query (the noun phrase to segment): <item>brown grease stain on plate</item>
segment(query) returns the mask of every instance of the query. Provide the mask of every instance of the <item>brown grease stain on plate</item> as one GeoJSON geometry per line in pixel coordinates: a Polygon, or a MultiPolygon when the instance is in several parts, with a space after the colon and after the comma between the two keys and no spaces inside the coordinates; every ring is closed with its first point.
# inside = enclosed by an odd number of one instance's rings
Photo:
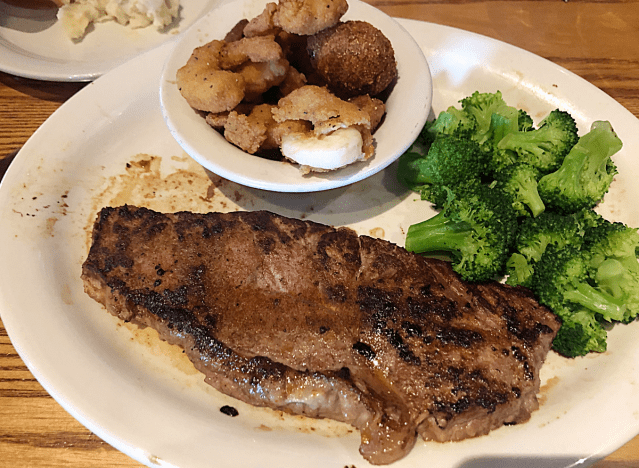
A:
{"type": "Polygon", "coordinates": [[[69,192],[68,188],[60,192],[59,187],[46,187],[52,189],[45,192],[41,190],[34,191],[34,187],[42,188],[38,185],[42,172],[50,170],[39,164],[36,169],[17,186],[12,191],[13,213],[21,218],[31,218],[35,221],[28,224],[28,230],[19,232],[21,237],[34,235],[46,238],[55,238],[55,226],[60,219],[68,214],[69,207],[66,201],[69,192]]]}
{"type": "Polygon", "coordinates": [[[541,386],[538,397],[539,402],[540,406],[543,405],[547,398],[547,394],[551,392],[554,387],[560,384],[560,380],[558,376],[553,376],[545,381],[541,386]]]}
{"type": "MultiPolygon", "coordinates": [[[[95,205],[96,211],[105,206],[120,206],[126,204],[142,206],[159,211],[167,212],[184,211],[204,212],[213,211],[234,211],[238,207],[218,191],[212,179],[202,167],[187,157],[174,159],[185,167],[165,174],[161,170],[162,161],[161,157],[144,154],[139,154],[127,163],[122,174],[111,177],[105,189],[95,197],[95,205]]],[[[218,184],[222,179],[216,177],[218,184]]]]}
{"type": "Polygon", "coordinates": [[[90,218],[87,223],[87,251],[90,244],[91,229],[97,213],[104,207],[117,207],[125,204],[144,207],[162,212],[190,211],[203,213],[211,211],[227,212],[239,210],[239,207],[220,192],[217,186],[223,184],[224,180],[209,173],[189,157],[173,157],[171,162],[180,167],[171,170],[164,174],[162,168],[163,162],[161,157],[140,153],[131,158],[122,169],[121,173],[108,178],[101,190],[93,196],[90,218]]]}
{"type": "Polygon", "coordinates": [[[369,234],[371,237],[383,239],[385,235],[385,232],[383,228],[379,227],[375,227],[375,228],[369,230],[369,234]]]}
{"type": "Polygon", "coordinates": [[[45,226],[45,235],[47,235],[51,237],[54,237],[54,229],[55,225],[58,220],[58,218],[54,217],[50,217],[46,219],[45,226]]]}
{"type": "Polygon", "coordinates": [[[131,336],[131,340],[143,345],[148,352],[154,356],[161,356],[167,359],[173,367],[187,375],[197,375],[199,373],[179,347],[170,344],[160,339],[156,331],[150,328],[140,328],[132,324],[119,321],[118,325],[126,328],[129,332],[131,336]]]}

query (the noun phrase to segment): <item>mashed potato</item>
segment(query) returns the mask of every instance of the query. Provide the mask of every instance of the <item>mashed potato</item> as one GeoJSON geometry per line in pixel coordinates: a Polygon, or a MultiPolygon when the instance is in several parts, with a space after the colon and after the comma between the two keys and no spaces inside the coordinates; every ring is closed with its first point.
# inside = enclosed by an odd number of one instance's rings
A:
{"type": "Polygon", "coordinates": [[[140,28],[152,25],[159,29],[168,26],[178,14],[179,0],[60,0],[64,4],[59,8],[57,16],[67,34],[73,39],[81,39],[84,35],[88,26],[92,23],[112,20],[124,25],[134,28],[140,28]]]}

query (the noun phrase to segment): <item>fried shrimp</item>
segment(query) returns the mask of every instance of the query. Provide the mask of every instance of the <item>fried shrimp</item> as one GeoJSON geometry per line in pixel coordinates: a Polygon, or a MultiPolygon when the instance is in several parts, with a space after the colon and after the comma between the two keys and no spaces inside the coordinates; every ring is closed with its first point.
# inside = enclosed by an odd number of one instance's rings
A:
{"type": "Polygon", "coordinates": [[[259,100],[264,93],[274,86],[279,86],[285,79],[289,68],[289,64],[287,60],[283,58],[282,59],[265,62],[247,62],[237,69],[237,73],[244,79],[245,85],[245,94],[244,99],[250,102],[259,100]]]}
{"type": "Polygon", "coordinates": [[[240,65],[248,61],[257,62],[265,62],[277,60],[285,58],[281,47],[275,40],[275,35],[268,35],[245,38],[231,42],[226,42],[220,53],[219,67],[223,69],[231,69],[240,65]]]}
{"type": "Polygon", "coordinates": [[[356,102],[347,102],[336,97],[325,88],[312,85],[307,85],[293,91],[278,102],[278,106],[272,109],[273,117],[276,122],[298,121],[309,122],[313,128],[302,132],[291,132],[281,136],[281,153],[288,159],[299,164],[302,173],[319,172],[333,170],[358,161],[370,158],[374,152],[373,140],[371,130],[371,116],[368,111],[375,111],[375,120],[379,121],[378,111],[379,105],[369,97],[364,97],[356,102]]]}
{"type": "Polygon", "coordinates": [[[384,102],[376,98],[372,98],[368,95],[361,95],[348,99],[348,102],[355,104],[360,109],[369,114],[371,120],[370,125],[371,131],[375,130],[381,122],[385,114],[385,106],[384,102]]]}
{"type": "Polygon", "coordinates": [[[252,37],[270,34],[276,34],[280,28],[275,25],[273,17],[278,8],[277,3],[268,3],[262,13],[249,21],[243,29],[243,33],[245,37],[252,37]]]}
{"type": "Polygon", "coordinates": [[[330,90],[339,96],[346,98],[364,94],[368,94],[374,96],[379,94],[389,86],[397,76],[397,66],[392,45],[387,37],[371,24],[361,21],[347,21],[330,28],[323,30],[308,38],[307,47],[312,65],[317,72],[326,82],[330,90]]]}
{"type": "Polygon", "coordinates": [[[277,107],[273,109],[273,116],[278,123],[288,120],[307,120],[313,124],[315,134],[327,134],[339,128],[344,128],[357,125],[370,129],[370,115],[354,104],[340,99],[329,92],[326,88],[312,85],[307,85],[295,90],[280,100],[277,107]]]}
{"type": "Polygon", "coordinates": [[[282,154],[288,159],[298,164],[301,172],[305,174],[312,172],[325,172],[337,169],[361,160],[367,159],[367,153],[363,151],[364,141],[362,134],[354,127],[341,128],[327,135],[316,136],[312,132],[300,133],[293,133],[283,136],[281,146],[282,154]]]}
{"type": "Polygon", "coordinates": [[[312,35],[324,29],[336,25],[348,9],[348,4],[346,0],[279,0],[277,9],[273,14],[273,21],[275,25],[290,33],[302,35],[312,35]]]}
{"type": "Polygon", "coordinates": [[[253,154],[258,151],[262,144],[266,140],[267,132],[267,128],[265,122],[258,118],[251,118],[251,114],[247,116],[233,111],[229,113],[224,126],[224,135],[226,139],[248,153],[253,154]]]}
{"type": "Polygon", "coordinates": [[[231,42],[239,40],[244,36],[244,28],[248,25],[249,21],[246,19],[242,19],[228,32],[224,38],[224,42],[231,42]]]}
{"type": "Polygon", "coordinates": [[[226,139],[248,153],[253,154],[261,150],[271,150],[279,148],[284,136],[294,133],[303,133],[311,130],[311,123],[302,121],[288,121],[279,123],[274,120],[272,110],[276,105],[270,104],[255,105],[247,114],[235,111],[225,114],[211,114],[206,119],[212,126],[221,127],[226,139]]]}
{"type": "Polygon", "coordinates": [[[283,81],[278,85],[280,93],[284,96],[288,95],[293,91],[307,84],[306,76],[293,67],[290,66],[285,76],[283,81]]]}
{"type": "Polygon", "coordinates": [[[274,123],[267,128],[267,138],[263,145],[263,149],[275,149],[281,147],[283,139],[292,134],[297,134],[301,133],[306,134],[312,131],[312,126],[310,122],[301,120],[292,120],[281,122],[276,122],[273,120],[274,123]]]}
{"type": "Polygon", "coordinates": [[[220,69],[219,64],[220,52],[225,46],[225,41],[211,41],[203,46],[196,48],[185,65],[178,70],[176,76],[177,85],[181,94],[192,108],[203,111],[217,113],[231,110],[239,104],[244,97],[245,82],[242,76],[231,71],[220,69]]]}
{"type": "Polygon", "coordinates": [[[288,64],[279,45],[271,35],[252,38],[243,38],[237,41],[230,42],[215,40],[195,49],[186,64],[177,71],[176,78],[179,90],[190,106],[198,110],[214,113],[229,111],[236,107],[248,94],[253,99],[270,87],[281,83],[286,75],[288,64]]]}
{"type": "Polygon", "coordinates": [[[312,126],[309,122],[301,121],[293,121],[277,122],[274,120],[272,110],[277,106],[273,104],[262,104],[254,107],[250,113],[249,120],[265,127],[266,133],[259,150],[271,150],[280,148],[282,140],[285,136],[294,133],[303,133],[311,130],[312,126]]]}

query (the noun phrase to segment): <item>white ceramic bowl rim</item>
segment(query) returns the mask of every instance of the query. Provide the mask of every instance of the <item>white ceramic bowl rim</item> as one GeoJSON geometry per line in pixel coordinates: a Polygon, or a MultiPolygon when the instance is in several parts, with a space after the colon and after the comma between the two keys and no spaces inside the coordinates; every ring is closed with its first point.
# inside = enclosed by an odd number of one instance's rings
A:
{"type": "Polygon", "coordinates": [[[349,9],[342,20],[357,19],[367,21],[382,31],[392,43],[398,65],[398,79],[386,103],[387,114],[383,123],[375,133],[376,154],[367,161],[356,163],[336,171],[303,176],[296,165],[284,162],[273,161],[248,154],[227,142],[223,136],[208,126],[200,114],[189,107],[180,94],[175,81],[176,71],[185,64],[193,49],[214,39],[221,39],[240,19],[256,17],[264,9],[265,1],[237,0],[226,4],[208,14],[187,31],[177,43],[164,66],[160,84],[160,98],[164,119],[172,135],[187,154],[211,172],[240,184],[265,190],[285,192],[311,192],[344,186],[364,179],[384,169],[396,160],[413,142],[423,127],[430,110],[432,98],[432,81],[427,61],[420,47],[410,34],[394,19],[377,9],[358,0],[349,0],[349,9]]]}

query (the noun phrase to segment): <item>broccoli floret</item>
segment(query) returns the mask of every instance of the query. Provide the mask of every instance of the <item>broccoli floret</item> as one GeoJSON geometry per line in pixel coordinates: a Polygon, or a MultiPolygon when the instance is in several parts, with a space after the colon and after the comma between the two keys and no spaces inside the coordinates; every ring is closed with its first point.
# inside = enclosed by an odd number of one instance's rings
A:
{"type": "Polygon", "coordinates": [[[554,310],[558,310],[571,304],[577,304],[593,312],[606,321],[619,321],[623,319],[625,308],[622,301],[605,292],[598,289],[592,280],[591,257],[590,252],[586,249],[570,245],[560,247],[550,244],[535,266],[535,270],[531,282],[531,287],[538,295],[540,302],[554,310]]]}
{"type": "Polygon", "coordinates": [[[575,312],[569,311],[562,319],[562,324],[552,344],[552,348],[557,352],[567,357],[574,357],[586,355],[590,352],[604,352],[607,348],[607,332],[603,327],[588,310],[583,309],[575,312]]]}
{"type": "Polygon", "coordinates": [[[502,137],[496,144],[491,165],[494,171],[499,171],[507,166],[520,161],[528,163],[544,174],[557,170],[561,165],[565,157],[578,140],[578,129],[575,121],[569,113],[555,109],[541,122],[539,128],[533,130],[509,132],[502,137]]]}
{"type": "Polygon", "coordinates": [[[502,274],[516,228],[516,215],[508,198],[498,190],[483,184],[472,184],[472,189],[452,194],[442,210],[438,214],[427,220],[409,227],[406,238],[406,249],[413,252],[425,254],[447,253],[451,257],[453,268],[466,281],[486,281],[502,274]]]}
{"type": "Polygon", "coordinates": [[[478,145],[470,139],[463,139],[455,136],[442,134],[437,136],[424,156],[415,151],[410,151],[399,157],[397,176],[401,183],[410,189],[421,192],[421,198],[430,201],[437,206],[442,206],[447,196],[445,188],[452,188],[471,179],[479,178],[485,171],[486,162],[485,154],[480,151],[478,145]]]}
{"type": "MultiPolygon", "coordinates": [[[[600,323],[623,320],[624,314],[624,305],[622,301],[605,292],[600,290],[591,284],[591,256],[588,251],[574,246],[568,245],[561,247],[550,245],[536,264],[531,281],[531,288],[537,296],[540,303],[547,306],[565,322],[577,322],[583,325],[582,331],[588,338],[588,345],[580,353],[605,350],[605,330],[600,323]]],[[[575,329],[570,332],[575,334],[575,329]]]]}
{"type": "Polygon", "coordinates": [[[493,93],[480,93],[477,91],[471,95],[461,100],[462,110],[466,113],[474,117],[477,124],[476,130],[472,133],[472,137],[480,146],[485,151],[492,152],[494,141],[509,131],[518,130],[519,110],[516,108],[508,105],[504,100],[500,91],[493,93]],[[499,136],[495,138],[495,131],[499,136]]]}
{"type": "Polygon", "coordinates": [[[599,226],[603,224],[608,222],[599,214],[591,208],[586,208],[571,214],[576,220],[584,233],[591,229],[599,226]]]}
{"type": "Polygon", "coordinates": [[[530,280],[534,272],[534,267],[532,262],[519,252],[515,252],[511,254],[506,263],[506,275],[507,273],[506,283],[513,286],[524,286],[528,287],[530,284],[530,280]]]}
{"type": "Polygon", "coordinates": [[[538,186],[539,193],[547,208],[567,213],[574,212],[581,209],[594,207],[608,191],[617,169],[611,157],[621,149],[622,143],[608,121],[596,121],[588,133],[582,136],[565,157],[561,167],[554,172],[543,176],[540,180],[538,186]]]}
{"type": "MultiPolygon", "coordinates": [[[[412,146],[419,147],[418,152],[425,154],[435,138],[436,133],[433,129],[436,121],[427,121],[412,146]]],[[[410,148],[409,150],[414,150],[414,148],[410,148]]]]}
{"type": "Polygon", "coordinates": [[[451,105],[447,110],[441,112],[431,126],[427,130],[433,139],[439,134],[452,135],[462,138],[470,139],[477,129],[477,122],[475,117],[451,105]]]}
{"type": "Polygon", "coordinates": [[[574,215],[561,215],[557,213],[549,212],[545,212],[536,218],[529,218],[525,219],[520,223],[514,247],[517,251],[523,254],[528,260],[539,261],[549,245],[554,245],[560,248],[567,245],[571,245],[575,247],[580,247],[583,241],[584,229],[578,216],[574,215]]]}
{"type": "Polygon", "coordinates": [[[534,123],[532,118],[524,109],[518,109],[518,130],[523,132],[527,131],[534,130],[534,123]]]}
{"type": "MultiPolygon", "coordinates": [[[[607,321],[629,322],[639,316],[639,231],[619,222],[609,222],[590,209],[565,217],[546,213],[534,220],[525,219],[528,224],[539,222],[540,218],[573,219],[575,224],[561,238],[561,242],[545,245],[540,259],[531,265],[533,272],[527,284],[537,295],[541,303],[547,306],[562,319],[563,324],[553,346],[559,352],[568,356],[582,355],[592,351],[600,352],[606,349],[606,330],[603,325],[607,321]]],[[[517,264],[518,257],[511,260],[522,271],[531,264],[517,264]]],[[[533,248],[532,252],[539,256],[540,249],[533,248]]]]}
{"type": "Polygon", "coordinates": [[[578,247],[583,243],[584,229],[581,219],[576,215],[561,215],[556,213],[545,211],[535,218],[525,218],[520,223],[514,243],[512,253],[507,263],[507,284],[529,286],[535,264],[539,261],[549,245],[554,245],[561,248],[567,245],[578,247]]]}
{"type": "Polygon", "coordinates": [[[418,139],[421,143],[427,146],[439,135],[452,135],[464,139],[471,139],[478,143],[481,150],[489,153],[493,151],[494,145],[508,133],[533,129],[533,121],[526,111],[509,106],[504,101],[501,92],[497,91],[496,93],[482,93],[476,92],[460,101],[462,105],[461,109],[451,106],[439,114],[435,120],[427,123],[422,130],[418,139]]]}
{"type": "Polygon", "coordinates": [[[418,192],[423,184],[420,180],[420,166],[425,160],[425,156],[412,147],[408,151],[401,155],[398,160],[397,173],[397,177],[400,183],[411,190],[418,192]]]}
{"type": "Polygon", "coordinates": [[[513,206],[520,217],[536,217],[545,211],[545,206],[539,195],[537,188],[538,180],[541,176],[538,170],[529,164],[523,163],[516,163],[505,168],[501,171],[495,174],[495,179],[498,186],[506,193],[512,197],[513,206]]]}
{"type": "Polygon", "coordinates": [[[591,277],[594,281],[597,288],[623,304],[623,316],[620,320],[627,323],[639,316],[639,263],[636,256],[639,251],[639,233],[636,228],[632,228],[620,222],[611,222],[602,219],[599,225],[587,230],[584,237],[584,249],[588,250],[590,257],[591,277]]]}

